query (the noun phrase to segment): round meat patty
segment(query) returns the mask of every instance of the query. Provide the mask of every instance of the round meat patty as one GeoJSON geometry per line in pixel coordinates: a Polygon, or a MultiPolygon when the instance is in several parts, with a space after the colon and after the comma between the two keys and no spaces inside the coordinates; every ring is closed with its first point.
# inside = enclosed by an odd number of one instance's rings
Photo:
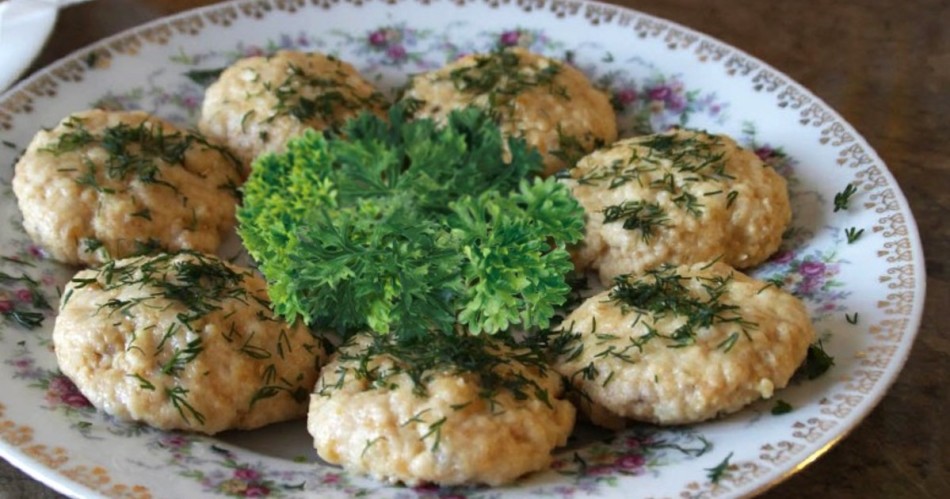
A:
{"type": "Polygon", "coordinates": [[[212,256],[191,252],[138,257],[108,263],[99,269],[80,271],[66,287],[53,331],[53,342],[59,367],[97,408],[120,419],[141,422],[163,430],[179,429],[211,434],[230,429],[249,429],[305,415],[308,398],[325,357],[324,345],[301,323],[291,326],[275,318],[270,311],[264,281],[249,270],[234,266],[212,256]]]}
{"type": "Polygon", "coordinates": [[[38,133],[16,165],[12,186],[24,219],[24,228],[34,241],[46,249],[53,258],[66,263],[96,265],[112,259],[161,250],[191,249],[211,253],[216,252],[225,234],[233,228],[238,186],[242,180],[240,163],[221,147],[213,144],[200,135],[181,130],[171,124],[142,112],[115,112],[91,110],[70,115],[51,130],[38,133]]]}
{"type": "Polygon", "coordinates": [[[337,127],[363,110],[381,113],[386,103],[382,95],[349,64],[333,57],[318,53],[282,51],[267,57],[258,56],[241,59],[223,71],[218,80],[206,90],[198,128],[208,136],[227,144],[248,168],[257,156],[265,152],[282,152],[287,141],[302,134],[308,127],[319,131],[332,127],[337,127]]]}
{"type": "Polygon", "coordinates": [[[782,236],[792,216],[785,180],[751,151],[740,147],[730,138],[698,131],[675,129],[665,133],[627,139],[586,156],[570,172],[570,178],[565,180],[587,213],[584,242],[572,251],[577,268],[597,270],[602,281],[607,285],[614,276],[631,273],[638,274],[666,263],[685,264],[716,259],[740,269],[754,266],[764,261],[779,248],[782,236]]]}
{"type": "Polygon", "coordinates": [[[575,408],[562,398],[562,380],[547,368],[540,355],[531,355],[492,338],[433,336],[410,346],[398,346],[389,339],[362,334],[345,344],[323,371],[311,401],[308,423],[318,454],[328,462],[387,481],[414,485],[430,482],[444,485],[475,484],[501,485],[527,473],[548,467],[554,447],[564,445],[574,425],[575,408]]]}
{"type": "Polygon", "coordinates": [[[505,135],[523,139],[542,153],[545,175],[550,175],[564,168],[573,166],[577,160],[598,147],[615,141],[617,137],[616,115],[607,95],[593,87],[585,75],[572,66],[517,48],[510,48],[489,53],[468,55],[435,71],[414,75],[403,99],[418,102],[415,116],[445,121],[451,111],[474,105],[492,114],[505,135]]]}
{"type": "Polygon", "coordinates": [[[580,407],[595,423],[614,428],[625,418],[659,424],[682,424],[698,422],[736,411],[760,398],[770,398],[777,389],[783,388],[803,361],[816,335],[802,301],[766,282],[755,280],[721,263],[674,267],[664,266],[639,277],[621,277],[612,288],[588,299],[565,319],[555,342],[555,369],[570,380],[582,395],[580,407]]]}

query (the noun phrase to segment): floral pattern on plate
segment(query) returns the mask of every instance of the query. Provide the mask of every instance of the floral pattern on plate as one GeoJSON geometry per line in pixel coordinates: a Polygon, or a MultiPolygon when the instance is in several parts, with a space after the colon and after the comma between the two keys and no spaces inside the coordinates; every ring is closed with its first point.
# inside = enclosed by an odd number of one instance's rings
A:
{"type": "Polygon", "coordinates": [[[922,297],[922,264],[917,236],[908,227],[910,212],[879,159],[851,128],[804,90],[777,78],[777,72],[719,42],[633,11],[592,4],[516,3],[394,0],[390,3],[265,1],[227,3],[151,24],[84,50],[0,97],[0,129],[5,131],[0,161],[10,164],[40,126],[49,126],[69,112],[92,105],[115,109],[144,109],[185,125],[196,122],[204,88],[222,68],[239,57],[268,54],[281,49],[321,50],[348,60],[392,96],[411,73],[434,68],[469,53],[517,44],[575,65],[611,94],[623,135],[662,130],[674,125],[700,127],[733,134],[787,178],[796,216],[779,253],[754,272],[806,300],[838,360],[834,377],[795,384],[780,394],[796,407],[790,414],[772,416],[767,401],[723,420],[682,429],[632,428],[620,433],[585,435],[555,455],[551,468],[507,488],[417,489],[390,487],[319,462],[304,432],[292,449],[276,449],[262,442],[247,443],[240,434],[214,438],[163,432],[114,420],[91,409],[76,388],[57,371],[48,336],[60,288],[73,271],[50,262],[24,235],[9,184],[10,169],[0,173],[0,252],[1,374],[12,380],[0,399],[0,452],[32,471],[57,470],[50,480],[74,494],[147,497],[151,494],[290,497],[367,495],[391,497],[626,496],[631,494],[669,496],[742,495],[762,489],[838,437],[864,415],[900,368],[901,353],[910,347],[922,297]],[[834,187],[851,182],[858,188],[858,203],[849,212],[830,216],[834,187]],[[838,335],[848,327],[845,312],[856,313],[875,335],[838,335]],[[44,325],[31,330],[9,317],[12,310],[41,315],[44,325]],[[855,354],[885,344],[891,355],[868,364],[855,354]],[[866,228],[865,238],[852,245],[845,242],[844,227],[866,228]],[[788,136],[780,131],[791,128],[802,133],[788,136]]]}

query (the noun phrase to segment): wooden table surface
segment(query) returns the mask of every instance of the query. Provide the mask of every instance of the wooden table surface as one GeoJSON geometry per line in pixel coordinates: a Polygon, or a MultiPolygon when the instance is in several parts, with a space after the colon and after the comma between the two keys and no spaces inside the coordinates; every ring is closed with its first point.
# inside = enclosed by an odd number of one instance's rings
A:
{"type": "MultiPolygon", "coordinates": [[[[749,0],[613,0],[618,3],[690,26],[746,51],[779,69],[826,101],[862,134],[881,156],[908,197],[923,239],[928,276],[926,305],[921,330],[905,369],[881,403],[856,430],[809,467],[765,494],[769,497],[875,497],[950,498],[950,425],[948,373],[950,362],[950,323],[940,310],[950,302],[950,140],[945,135],[950,127],[950,3],[945,0],[886,0],[879,2],[851,2],[832,0],[777,2],[749,0]]],[[[89,43],[151,19],[210,2],[206,0],[97,0],[63,9],[52,36],[32,69],[36,70],[89,43]]],[[[0,498],[47,498],[60,496],[0,459],[0,498]]]]}

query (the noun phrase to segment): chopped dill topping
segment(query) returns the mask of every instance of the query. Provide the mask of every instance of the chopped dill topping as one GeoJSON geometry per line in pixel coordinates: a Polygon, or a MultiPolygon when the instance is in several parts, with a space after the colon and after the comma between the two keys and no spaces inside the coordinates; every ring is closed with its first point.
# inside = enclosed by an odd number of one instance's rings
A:
{"type": "MultiPolygon", "coordinates": [[[[269,89],[278,101],[273,114],[265,119],[265,123],[273,120],[279,116],[291,116],[304,123],[317,119],[332,125],[337,124],[339,110],[356,111],[369,107],[376,107],[384,102],[383,96],[376,91],[367,97],[357,96],[354,89],[346,80],[346,74],[339,68],[333,74],[339,78],[311,75],[295,64],[289,64],[289,72],[283,82],[269,89]],[[308,98],[303,94],[316,94],[308,98]]],[[[245,126],[245,120],[250,119],[247,113],[242,119],[242,130],[245,126]]],[[[339,64],[336,59],[330,60],[339,64]]]]}
{"type": "Polygon", "coordinates": [[[475,56],[475,64],[455,69],[449,75],[456,89],[471,94],[490,94],[490,101],[498,101],[510,99],[527,90],[534,87],[548,86],[557,95],[564,99],[570,100],[565,88],[555,85],[554,79],[561,70],[561,64],[553,63],[541,69],[522,67],[518,54],[512,50],[500,49],[487,54],[475,56]]]}
{"type": "Polygon", "coordinates": [[[583,185],[596,185],[605,180],[609,180],[608,189],[614,189],[632,181],[639,183],[641,174],[651,172],[656,170],[656,166],[646,166],[638,162],[638,150],[635,148],[631,148],[631,156],[626,162],[618,160],[616,160],[605,166],[598,166],[577,179],[578,184],[583,185]]]}
{"type": "Polygon", "coordinates": [[[836,193],[834,197],[834,212],[838,212],[840,210],[847,210],[850,202],[851,198],[857,191],[853,184],[848,183],[843,191],[836,193]]]}
{"type": "MultiPolygon", "coordinates": [[[[107,180],[122,181],[132,178],[144,183],[162,185],[177,191],[176,187],[161,178],[161,169],[155,160],[160,160],[167,164],[184,166],[185,154],[194,145],[216,150],[229,160],[237,173],[241,171],[240,163],[230,152],[220,146],[209,143],[204,137],[195,133],[167,132],[159,124],[143,120],[137,125],[122,123],[108,127],[100,134],[93,135],[86,127],[82,118],[71,116],[64,121],[62,126],[69,130],[59,136],[57,141],[40,150],[57,156],[92,146],[101,147],[108,155],[102,172],[107,180]]],[[[74,179],[78,184],[88,186],[106,194],[113,194],[115,190],[100,183],[100,173],[96,164],[84,156],[82,160],[84,168],[74,179]]]]}
{"type": "Polygon", "coordinates": [[[126,376],[132,377],[139,381],[139,388],[145,390],[154,391],[156,387],[152,383],[140,375],[138,374],[130,374],[126,376]]]}
{"type": "MultiPolygon", "coordinates": [[[[9,320],[26,329],[34,329],[42,325],[45,316],[42,311],[52,309],[40,286],[40,283],[24,272],[18,277],[0,270],[0,284],[11,285],[19,288],[16,292],[20,299],[0,302],[0,316],[5,320],[9,320]]],[[[5,261],[15,261],[6,257],[5,261]]]]}
{"type": "MultiPolygon", "coordinates": [[[[174,321],[163,327],[163,331],[153,331],[157,344],[151,353],[158,363],[157,373],[179,378],[185,369],[199,357],[205,349],[202,320],[209,314],[220,309],[226,300],[236,300],[242,303],[249,303],[248,293],[242,284],[246,274],[236,272],[219,259],[193,251],[183,251],[177,254],[162,254],[150,257],[141,257],[119,262],[109,261],[99,268],[93,278],[73,278],[72,287],[67,293],[93,285],[104,292],[124,288],[143,290],[139,296],[122,299],[114,297],[101,302],[96,313],[131,315],[134,308],[141,307],[163,310],[173,306],[179,310],[174,321]]],[[[203,423],[203,418],[186,400],[187,388],[177,387],[164,392],[188,424],[193,420],[203,423]]],[[[153,324],[138,331],[133,331],[125,345],[125,351],[137,350],[146,354],[136,342],[140,332],[154,330],[159,326],[153,324]]],[[[261,358],[270,353],[249,345],[251,333],[241,351],[253,353],[253,358],[261,358]]],[[[138,375],[129,375],[138,380],[140,389],[155,390],[153,382],[138,375]]],[[[292,391],[292,387],[285,387],[286,391],[292,391]]]]}
{"type": "Polygon", "coordinates": [[[726,207],[730,209],[733,205],[739,193],[736,191],[730,191],[727,195],[727,203],[726,207]]]}
{"type": "Polygon", "coordinates": [[[626,201],[618,205],[607,206],[603,211],[604,217],[604,223],[610,223],[622,220],[624,229],[631,230],[640,230],[643,241],[650,241],[657,227],[666,226],[669,220],[661,206],[657,202],[651,203],[638,200],[626,201]]]}
{"type": "Polygon", "coordinates": [[[717,345],[717,349],[721,349],[725,352],[728,352],[732,349],[739,337],[739,332],[736,331],[731,333],[727,338],[717,345]]]}
{"type": "Polygon", "coordinates": [[[538,383],[523,372],[525,368],[543,374],[547,372],[548,365],[541,349],[518,344],[510,335],[480,336],[433,333],[427,336],[413,336],[398,338],[391,335],[360,335],[352,338],[367,338],[367,344],[346,344],[339,350],[339,358],[342,365],[336,383],[319,386],[316,393],[326,397],[331,390],[342,387],[345,377],[351,374],[367,382],[374,389],[394,389],[400,386],[394,382],[399,375],[409,377],[414,394],[421,397],[428,396],[428,383],[437,375],[471,375],[477,378],[480,386],[479,395],[494,408],[497,404],[496,396],[507,392],[519,401],[534,397],[550,407],[549,395],[538,383]],[[373,361],[383,358],[388,360],[380,364],[373,361]]]}
{"type": "MultiPolygon", "coordinates": [[[[669,315],[683,317],[687,321],[667,336],[654,331],[648,332],[648,339],[655,337],[662,337],[668,340],[670,347],[682,347],[693,343],[697,335],[697,329],[710,327],[714,325],[730,323],[735,324],[744,332],[757,327],[756,323],[744,320],[738,312],[740,306],[724,303],[721,299],[732,280],[732,276],[694,277],[700,282],[706,296],[702,298],[685,286],[683,282],[689,279],[676,273],[675,268],[669,265],[665,265],[660,268],[648,271],[644,277],[636,278],[625,275],[617,277],[609,293],[609,298],[622,307],[631,309],[641,314],[650,313],[655,320],[669,315]]],[[[736,340],[727,340],[718,346],[728,351],[736,340]]]]}
{"type": "Polygon", "coordinates": [[[170,399],[173,405],[181,417],[186,423],[191,424],[189,415],[195,419],[199,425],[203,425],[205,421],[205,416],[194,408],[185,398],[190,391],[180,386],[169,389],[165,388],[165,395],[170,399]]]}
{"type": "Polygon", "coordinates": [[[203,350],[202,339],[199,337],[189,341],[184,349],[175,348],[171,356],[161,368],[161,373],[166,374],[177,375],[186,365],[194,360],[203,350]]]}
{"type": "Polygon", "coordinates": [[[151,211],[147,208],[143,208],[133,213],[129,216],[142,218],[150,221],[152,220],[151,215],[151,211]]]}
{"type": "Polygon", "coordinates": [[[690,214],[696,217],[701,216],[703,206],[696,197],[688,192],[683,191],[680,195],[672,199],[675,205],[686,211],[690,214]]]}
{"type": "Polygon", "coordinates": [[[424,434],[419,439],[424,441],[424,440],[429,437],[434,435],[434,440],[432,446],[430,447],[430,451],[435,452],[439,447],[441,439],[441,428],[448,418],[444,416],[433,423],[429,425],[429,431],[424,434]]]}
{"type": "MultiPolygon", "coordinates": [[[[383,436],[379,436],[373,439],[367,439],[364,447],[360,455],[361,460],[363,458],[368,450],[379,441],[387,438],[383,436]]],[[[302,491],[302,485],[301,488],[302,491]]]]}
{"type": "Polygon", "coordinates": [[[852,244],[858,240],[862,235],[866,229],[862,229],[858,230],[856,227],[852,227],[845,230],[845,236],[846,234],[848,244],[852,244]]]}
{"type": "Polygon", "coordinates": [[[587,140],[583,141],[576,136],[564,133],[559,124],[557,128],[558,138],[558,149],[548,153],[564,162],[566,168],[571,168],[590,151],[604,146],[604,141],[589,134],[585,137],[587,140]]]}
{"type": "Polygon", "coordinates": [[[706,468],[707,476],[712,483],[718,483],[723,478],[730,468],[730,460],[733,455],[732,451],[718,464],[711,468],[706,468]]]}

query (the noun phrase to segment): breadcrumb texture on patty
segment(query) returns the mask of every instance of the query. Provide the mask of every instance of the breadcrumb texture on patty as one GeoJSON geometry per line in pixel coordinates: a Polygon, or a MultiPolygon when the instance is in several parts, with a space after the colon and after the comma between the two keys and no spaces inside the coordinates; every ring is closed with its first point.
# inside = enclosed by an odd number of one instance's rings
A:
{"type": "Polygon", "coordinates": [[[586,212],[585,239],[573,251],[575,265],[580,269],[596,270],[605,284],[616,276],[630,273],[639,274],[664,264],[686,264],[716,259],[740,269],[750,268],[763,262],[778,249],[784,232],[791,219],[791,209],[785,179],[754,154],[726,136],[685,129],[675,129],[664,133],[621,140],[582,159],[565,180],[586,212]]]}
{"type": "Polygon", "coordinates": [[[323,344],[301,323],[290,326],[271,315],[263,280],[251,272],[208,255],[181,253],[118,260],[97,270],[81,270],[66,287],[53,330],[53,342],[58,365],[95,407],[124,421],[139,421],[163,430],[189,430],[209,434],[231,429],[250,429],[306,415],[308,398],[325,358],[323,344]]]}
{"type": "Polygon", "coordinates": [[[622,426],[624,418],[665,425],[694,423],[737,411],[755,400],[772,397],[775,391],[784,387],[806,357],[809,345],[815,341],[815,333],[804,304],[792,295],[765,282],[753,279],[721,263],[668,267],[657,272],[669,285],[660,290],[655,274],[629,278],[627,294],[616,294],[616,287],[591,297],[564,319],[560,349],[554,367],[583,394],[579,406],[596,423],[610,427],[622,426]],[[633,296],[644,306],[636,307],[617,296],[633,296]],[[684,333],[692,316],[692,336],[684,333]],[[710,319],[710,325],[703,325],[703,315],[710,319]]]}
{"type": "Polygon", "coordinates": [[[607,95],[593,86],[582,72],[570,65],[518,48],[510,48],[490,53],[467,55],[437,70],[414,75],[403,98],[418,101],[420,105],[415,115],[444,121],[451,111],[474,105],[493,114],[505,136],[520,138],[539,150],[543,158],[545,176],[572,165],[576,160],[600,146],[611,143],[617,139],[616,114],[607,95]]]}
{"type": "Polygon", "coordinates": [[[192,132],[185,131],[165,121],[142,112],[90,110],[72,114],[50,130],[38,132],[16,165],[12,184],[27,233],[55,259],[68,264],[98,265],[114,258],[122,258],[146,251],[191,249],[211,253],[216,252],[226,234],[233,228],[238,186],[242,180],[241,168],[238,162],[221,147],[192,132]]]}
{"type": "MultiPolygon", "coordinates": [[[[363,351],[372,340],[362,334],[346,345],[324,369],[311,401],[308,423],[318,454],[328,462],[393,483],[400,482],[410,485],[433,483],[444,485],[471,484],[502,485],[530,472],[546,468],[550,463],[552,449],[565,444],[574,424],[575,410],[571,403],[562,399],[562,381],[553,371],[540,372],[536,367],[522,364],[514,357],[493,369],[507,378],[522,376],[545,392],[548,400],[543,400],[531,389],[522,399],[503,389],[489,398],[483,397],[485,388],[476,372],[456,373],[446,370],[423,374],[424,394],[405,371],[406,365],[395,357],[385,354],[366,356],[363,351]]],[[[498,355],[512,355],[510,351],[499,349],[498,355]]]]}

